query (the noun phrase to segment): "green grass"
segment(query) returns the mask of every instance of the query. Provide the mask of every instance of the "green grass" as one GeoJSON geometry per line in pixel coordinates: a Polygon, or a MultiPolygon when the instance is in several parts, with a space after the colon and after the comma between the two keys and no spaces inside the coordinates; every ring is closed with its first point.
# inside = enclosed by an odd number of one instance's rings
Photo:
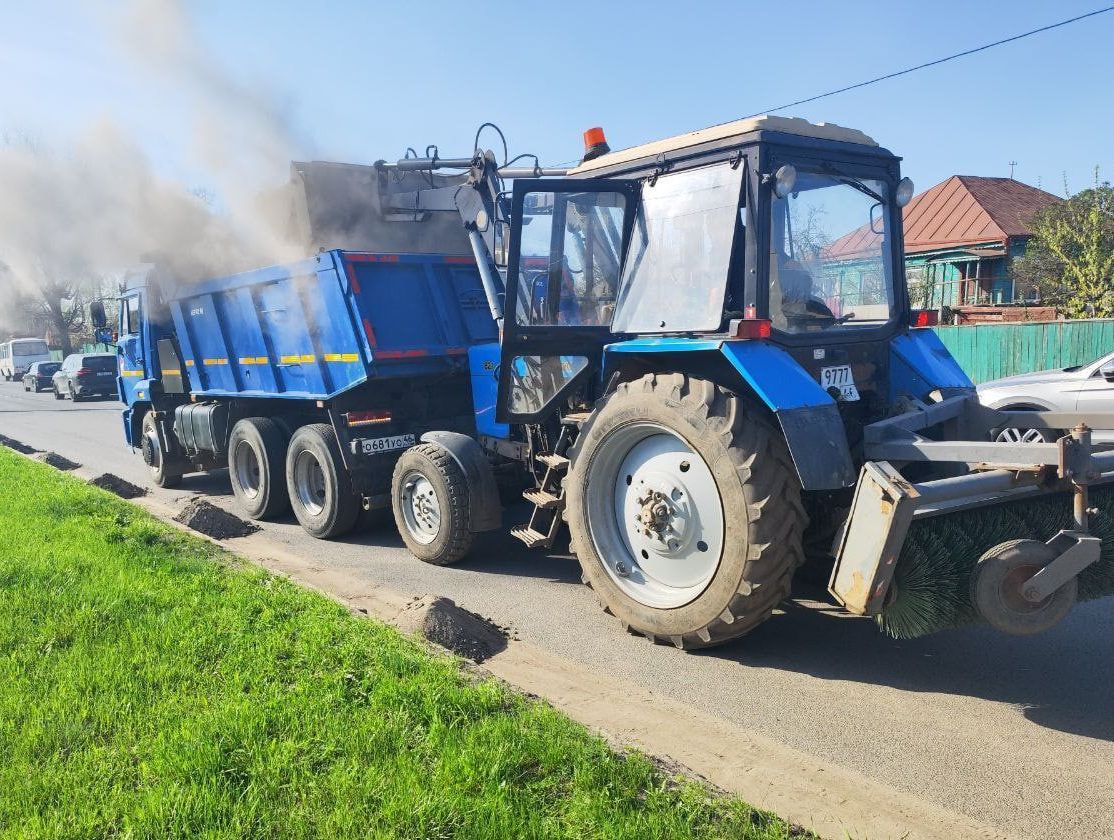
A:
{"type": "Polygon", "coordinates": [[[615,754],[605,743],[543,703],[528,700],[492,680],[478,680],[448,656],[437,656],[383,624],[355,617],[327,599],[240,563],[206,542],[180,533],[109,494],[0,448],[0,835],[7,837],[487,837],[774,838],[791,834],[786,824],[693,784],[669,778],[640,754],[615,754]]]}

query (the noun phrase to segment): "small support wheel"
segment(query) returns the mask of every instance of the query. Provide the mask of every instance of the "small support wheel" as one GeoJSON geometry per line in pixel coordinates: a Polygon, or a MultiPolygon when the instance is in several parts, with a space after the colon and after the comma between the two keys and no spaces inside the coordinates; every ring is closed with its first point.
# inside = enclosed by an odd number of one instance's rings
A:
{"type": "Polygon", "coordinates": [[[1077,599],[1078,582],[1074,577],[1040,602],[1029,601],[1023,593],[1025,583],[1058,556],[1056,551],[1046,544],[1035,540],[1015,540],[1002,543],[989,549],[979,560],[972,577],[972,599],[980,616],[999,631],[1014,635],[1030,635],[1045,631],[1061,621],[1070,611],[1077,599]]]}
{"type": "Polygon", "coordinates": [[[248,417],[238,421],[231,432],[228,449],[229,473],[234,494],[241,508],[253,519],[267,519],[290,509],[290,501],[284,470],[288,436],[278,424],[266,417],[248,417]]]}
{"type": "Polygon", "coordinates": [[[291,507],[300,524],[312,536],[319,539],[329,539],[344,535],[352,530],[360,513],[360,505],[352,487],[350,478],[344,465],[335,431],[329,424],[316,423],[303,426],[295,432],[287,449],[285,474],[291,507]]]}
{"type": "Polygon", "coordinates": [[[423,443],[408,449],[397,461],[392,478],[392,506],[398,531],[412,554],[419,559],[435,565],[448,565],[456,562],[466,555],[472,544],[474,535],[469,527],[470,517],[469,489],[464,473],[446,449],[434,443],[423,443]]]}

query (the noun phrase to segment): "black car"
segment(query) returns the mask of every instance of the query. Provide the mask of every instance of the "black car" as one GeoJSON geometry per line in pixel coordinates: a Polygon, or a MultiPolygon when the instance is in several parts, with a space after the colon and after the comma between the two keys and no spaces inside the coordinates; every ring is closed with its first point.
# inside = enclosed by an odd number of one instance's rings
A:
{"type": "Polygon", "coordinates": [[[57,362],[37,362],[31,364],[27,372],[23,377],[24,390],[36,392],[52,387],[52,375],[59,370],[61,363],[57,362]]]}
{"type": "Polygon", "coordinates": [[[117,394],[116,378],[117,358],[115,354],[79,354],[69,355],[52,377],[52,386],[56,399],[63,400],[67,394],[75,401],[94,396],[113,396],[117,394]]]}

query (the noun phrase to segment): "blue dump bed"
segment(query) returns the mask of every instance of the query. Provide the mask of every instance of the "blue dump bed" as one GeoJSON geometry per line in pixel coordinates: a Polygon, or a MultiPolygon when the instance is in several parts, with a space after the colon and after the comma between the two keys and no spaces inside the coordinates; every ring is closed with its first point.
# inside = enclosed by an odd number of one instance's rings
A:
{"type": "Polygon", "coordinates": [[[497,339],[497,328],[488,308],[478,271],[472,258],[428,255],[384,255],[333,250],[295,264],[278,266],[179,287],[168,301],[192,393],[201,396],[236,396],[326,400],[374,379],[420,376],[467,369],[468,347],[497,339]]]}

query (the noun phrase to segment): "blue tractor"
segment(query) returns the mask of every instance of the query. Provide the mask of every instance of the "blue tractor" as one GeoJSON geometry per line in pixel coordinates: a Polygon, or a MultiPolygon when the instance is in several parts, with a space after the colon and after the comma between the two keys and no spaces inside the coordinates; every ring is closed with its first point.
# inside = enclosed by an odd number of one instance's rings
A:
{"type": "MultiPolygon", "coordinates": [[[[901,209],[913,195],[896,157],[858,130],[762,116],[612,153],[597,129],[586,135],[586,159],[571,171],[501,163],[488,151],[457,159],[412,157],[360,169],[368,188],[367,225],[384,241],[327,250],[303,262],[193,284],[150,275],[124,294],[119,340],[125,435],[164,486],[193,470],[228,466],[237,499],[249,515],[264,519],[290,507],[308,532],[327,539],[352,528],[362,510],[390,509],[406,546],[421,560],[444,565],[464,558],[475,533],[501,525],[500,486],[510,474],[524,475],[531,516],[510,532],[529,547],[552,547],[565,523],[586,582],[625,629],[689,650],[739,638],[771,616],[805,563],[820,564],[834,598],[858,615],[937,613],[930,630],[978,617],[1010,633],[1034,632],[1058,622],[1086,588],[1087,597],[1114,589],[1100,538],[1091,533],[1089,488],[1114,468],[1114,457],[1093,449],[1080,417],[1035,412],[1019,417],[978,407],[971,382],[931,332],[912,328],[903,264],[901,209]],[[1072,493],[1071,518],[1044,533],[1011,531],[932,570],[906,557],[906,543],[933,523],[1054,493],[1072,493]],[[988,441],[990,430],[1008,425],[1073,431],[1054,443],[1017,447],[988,441]]],[[[306,219],[330,213],[330,201],[310,194],[309,173],[337,174],[325,164],[302,164],[306,219]]],[[[1091,427],[1114,428],[1114,417],[1092,416],[1091,427]]]]}

